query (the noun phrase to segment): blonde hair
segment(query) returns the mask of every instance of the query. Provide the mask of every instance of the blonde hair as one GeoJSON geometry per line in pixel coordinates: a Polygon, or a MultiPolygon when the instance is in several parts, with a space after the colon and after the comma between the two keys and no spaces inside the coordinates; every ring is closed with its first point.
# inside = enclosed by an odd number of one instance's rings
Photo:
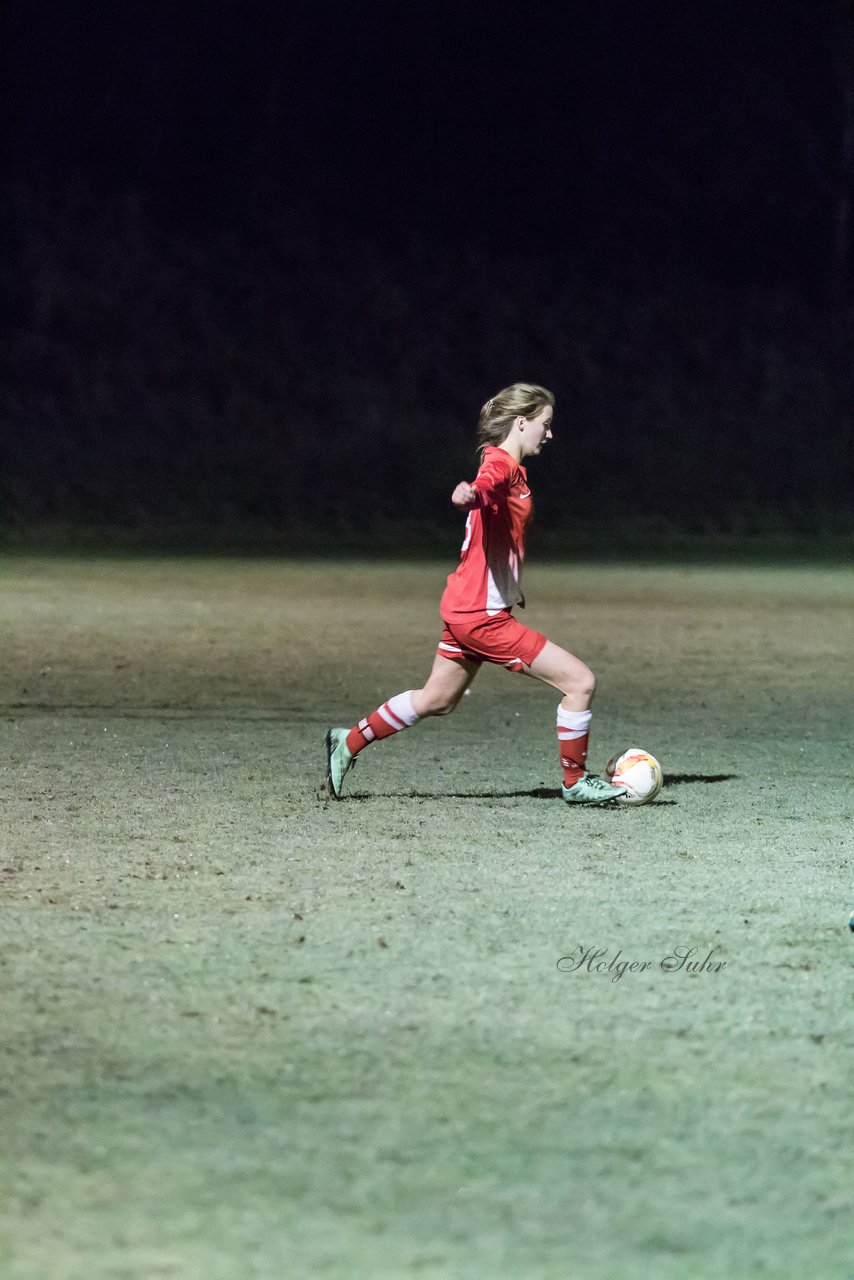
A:
{"type": "Polygon", "coordinates": [[[508,435],[517,416],[522,416],[528,419],[534,418],[545,406],[554,406],[555,398],[552,392],[540,385],[524,383],[514,383],[500,391],[484,404],[480,411],[476,437],[479,453],[489,445],[499,445],[508,435]]]}

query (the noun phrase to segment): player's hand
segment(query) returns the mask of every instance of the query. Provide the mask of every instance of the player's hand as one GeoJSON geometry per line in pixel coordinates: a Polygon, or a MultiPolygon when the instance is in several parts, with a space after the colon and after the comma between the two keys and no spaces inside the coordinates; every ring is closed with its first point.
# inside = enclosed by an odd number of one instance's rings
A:
{"type": "Polygon", "coordinates": [[[458,484],[451,495],[451,502],[456,507],[464,510],[470,508],[475,501],[477,496],[477,492],[471,484],[463,481],[458,484]]]}

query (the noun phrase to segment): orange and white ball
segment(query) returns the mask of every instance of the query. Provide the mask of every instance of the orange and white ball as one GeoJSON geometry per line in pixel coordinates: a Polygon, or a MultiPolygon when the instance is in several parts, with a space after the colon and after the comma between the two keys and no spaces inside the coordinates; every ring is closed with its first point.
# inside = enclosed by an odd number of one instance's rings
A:
{"type": "Polygon", "coordinates": [[[649,803],[657,797],[663,785],[663,776],[660,764],[648,751],[634,746],[612,758],[605,767],[605,774],[609,782],[626,787],[626,793],[619,798],[619,803],[637,805],[649,803]]]}

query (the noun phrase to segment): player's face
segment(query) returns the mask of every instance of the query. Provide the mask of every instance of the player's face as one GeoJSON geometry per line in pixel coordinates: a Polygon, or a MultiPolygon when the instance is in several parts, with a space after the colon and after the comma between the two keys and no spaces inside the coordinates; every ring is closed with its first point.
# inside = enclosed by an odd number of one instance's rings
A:
{"type": "Polygon", "coordinates": [[[553,438],[551,428],[553,416],[553,407],[547,404],[535,418],[526,420],[524,436],[524,456],[539,455],[544,444],[553,438]]]}

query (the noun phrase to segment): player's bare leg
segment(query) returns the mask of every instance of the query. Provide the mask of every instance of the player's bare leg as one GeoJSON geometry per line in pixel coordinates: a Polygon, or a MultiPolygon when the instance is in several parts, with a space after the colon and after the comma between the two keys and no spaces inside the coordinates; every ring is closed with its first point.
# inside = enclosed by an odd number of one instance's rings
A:
{"type": "Polygon", "coordinates": [[[453,712],[480,669],[481,663],[463,658],[447,658],[437,654],[429,676],[422,689],[412,691],[412,704],[419,717],[447,715],[453,712]]]}
{"type": "Polygon", "coordinates": [[[564,694],[560,706],[566,711],[586,711],[589,707],[596,689],[596,680],[592,671],[580,659],[548,640],[544,647],[531,664],[524,667],[524,673],[552,686],[564,694]]]}
{"type": "Polygon", "coordinates": [[[340,799],[344,777],[353,765],[359,752],[371,742],[385,738],[412,726],[424,717],[450,714],[456,707],[477,673],[481,663],[463,658],[447,658],[437,654],[424,687],[396,695],[351,729],[333,728],[326,734],[327,772],[326,788],[331,797],[340,799]]]}
{"type": "Polygon", "coordinates": [[[557,712],[557,730],[563,779],[563,799],[572,804],[603,804],[625,794],[625,788],[616,786],[588,772],[586,764],[591,713],[589,709],[596,687],[595,675],[581,660],[549,640],[531,664],[522,669],[525,673],[559,690],[563,696],[557,712]]]}

